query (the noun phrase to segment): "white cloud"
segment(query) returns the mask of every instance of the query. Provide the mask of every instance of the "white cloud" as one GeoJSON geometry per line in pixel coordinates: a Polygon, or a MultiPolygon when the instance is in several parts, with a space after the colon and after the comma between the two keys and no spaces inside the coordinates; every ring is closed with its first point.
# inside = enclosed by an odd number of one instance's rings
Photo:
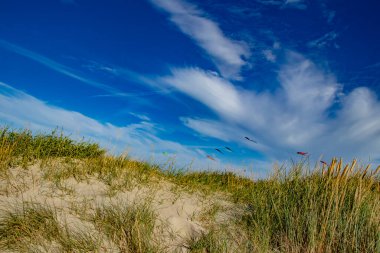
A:
{"type": "Polygon", "coordinates": [[[322,16],[323,15],[325,19],[326,17],[326,21],[328,24],[332,24],[336,15],[336,11],[330,9],[328,6],[329,1],[325,0],[320,0],[319,3],[322,12],[322,16]]]}
{"type": "Polygon", "coordinates": [[[330,11],[326,11],[326,13],[324,15],[326,16],[327,22],[327,23],[331,24],[335,17],[336,13],[335,11],[329,10],[330,11]]]}
{"type": "Polygon", "coordinates": [[[288,56],[288,64],[282,67],[279,73],[279,77],[287,105],[290,110],[303,117],[311,113],[314,115],[321,116],[333,103],[336,95],[340,88],[340,85],[336,83],[335,77],[330,74],[324,73],[317,68],[311,61],[304,58],[298,54],[290,53],[288,56]]]}
{"type": "MultiPolygon", "coordinates": [[[[72,69],[47,57],[19,46],[0,39],[0,48],[4,49],[23,56],[41,64],[48,68],[67,76],[79,81],[83,83],[107,92],[107,95],[98,95],[101,96],[134,97],[150,96],[153,95],[166,94],[170,91],[164,90],[153,90],[145,92],[136,93],[132,93],[124,92],[120,90],[108,85],[91,79],[77,73],[72,69]]],[[[113,72],[113,74],[122,75],[127,76],[131,80],[148,85],[153,86],[152,82],[147,78],[134,72],[127,69],[116,69],[108,68],[104,67],[103,71],[113,72]]]]}
{"type": "Polygon", "coordinates": [[[170,20],[185,34],[191,38],[210,55],[221,73],[224,77],[232,79],[240,79],[240,69],[247,63],[245,59],[250,56],[250,52],[247,46],[242,42],[236,41],[231,39],[226,36],[215,22],[205,16],[197,7],[182,0],[150,0],[156,6],[170,14],[170,20]]]}
{"type": "Polygon", "coordinates": [[[23,56],[35,61],[53,70],[70,77],[74,79],[78,80],[84,83],[112,93],[119,93],[121,92],[114,88],[99,82],[94,81],[90,79],[83,77],[77,74],[72,70],[68,67],[61,64],[42,55],[29,50],[24,48],[0,39],[0,47],[1,47],[7,50],[23,56]]]}
{"type": "MultiPolygon", "coordinates": [[[[149,76],[138,73],[132,70],[125,67],[120,67],[112,65],[105,65],[95,61],[89,61],[84,67],[93,72],[98,72],[98,71],[106,73],[114,77],[117,77],[122,78],[129,81],[134,81],[132,82],[138,83],[149,86],[156,87],[157,85],[153,80],[149,78],[149,76]]],[[[155,91],[158,92],[165,92],[163,91],[155,91]]]]}
{"type": "Polygon", "coordinates": [[[197,132],[201,133],[206,136],[211,137],[222,140],[226,142],[229,142],[234,140],[230,137],[232,137],[235,132],[236,135],[236,129],[233,127],[231,127],[220,122],[206,119],[198,119],[188,118],[182,117],[181,120],[185,126],[189,127],[197,132]]]}
{"type": "Polygon", "coordinates": [[[182,166],[189,165],[192,161],[195,166],[202,167],[209,163],[205,157],[201,157],[195,149],[189,148],[173,141],[162,139],[153,134],[159,129],[155,124],[150,121],[142,121],[138,123],[128,125],[123,127],[119,127],[109,123],[103,123],[77,112],[68,110],[51,105],[12,87],[6,84],[0,82],[0,122],[11,125],[13,127],[27,128],[34,131],[50,131],[57,127],[62,127],[65,133],[73,134],[73,137],[78,139],[83,136],[99,143],[113,153],[120,153],[127,150],[131,156],[138,159],[149,160],[153,159],[153,162],[164,162],[170,157],[176,156],[177,165],[182,166]],[[170,156],[162,155],[165,150],[170,156]]]}
{"type": "Polygon", "coordinates": [[[273,49],[277,50],[281,48],[281,46],[280,42],[277,41],[273,43],[273,49]]]}
{"type": "Polygon", "coordinates": [[[291,8],[303,10],[307,8],[307,5],[304,0],[256,0],[256,2],[257,2],[264,5],[272,6],[276,6],[282,8],[282,9],[287,8],[291,8]]]}
{"type": "Polygon", "coordinates": [[[173,69],[171,76],[164,77],[160,81],[167,85],[171,86],[201,102],[220,114],[230,118],[240,118],[242,105],[240,104],[238,92],[232,84],[225,80],[208,72],[203,71],[199,69],[190,68],[188,69],[173,69]]]}
{"type": "Polygon", "coordinates": [[[286,0],[285,3],[286,4],[295,4],[304,2],[304,0],[286,0]]]}
{"type": "Polygon", "coordinates": [[[267,50],[263,50],[262,52],[266,60],[273,63],[276,62],[276,55],[274,55],[273,51],[269,49],[265,49],[267,50]]]}
{"type": "Polygon", "coordinates": [[[375,94],[367,88],[363,87],[357,88],[346,95],[342,93],[342,87],[331,73],[320,69],[311,61],[296,53],[288,53],[288,62],[281,67],[278,76],[280,87],[274,92],[257,92],[234,87],[231,83],[221,78],[213,76],[204,71],[193,69],[175,70],[172,75],[163,79],[170,85],[204,104],[217,114],[220,120],[189,118],[182,118],[183,124],[204,135],[227,141],[235,141],[248,145],[242,137],[246,134],[258,140],[259,145],[249,145],[272,158],[281,160],[286,159],[296,151],[305,150],[316,156],[324,154],[329,158],[336,155],[350,159],[354,157],[380,159],[380,155],[376,151],[380,144],[380,103],[375,94]]]}
{"type": "Polygon", "coordinates": [[[304,0],[286,0],[284,3],[283,8],[293,8],[302,10],[307,9],[307,5],[304,0]]]}
{"type": "MultiPolygon", "coordinates": [[[[191,146],[183,145],[174,141],[162,139],[156,135],[160,132],[160,127],[151,121],[146,121],[146,117],[139,115],[142,120],[141,122],[124,126],[116,126],[110,123],[103,123],[80,113],[51,105],[36,98],[26,93],[16,89],[4,83],[0,82],[0,121],[2,125],[6,124],[11,127],[26,128],[36,132],[49,132],[57,127],[62,128],[65,134],[70,134],[72,138],[77,139],[84,137],[98,143],[112,153],[118,154],[126,151],[132,158],[157,163],[163,165],[167,164],[168,160],[174,161],[177,168],[188,168],[194,170],[223,170],[230,168],[236,172],[246,169],[247,173],[251,172],[252,167],[246,167],[252,163],[227,164],[218,159],[211,161],[206,158],[207,153],[201,148],[213,149],[213,147],[207,146],[191,146]]],[[[270,164],[265,161],[255,160],[255,164],[261,167],[253,166],[254,171],[260,169],[260,173],[256,174],[256,178],[265,176],[270,172],[271,168],[270,164]]]]}
{"type": "Polygon", "coordinates": [[[151,121],[151,120],[148,116],[136,113],[130,112],[129,113],[129,114],[141,120],[146,121],[151,121]]]}
{"type": "Polygon", "coordinates": [[[322,48],[330,46],[334,46],[335,48],[339,48],[339,45],[335,42],[338,36],[338,33],[334,31],[331,31],[316,39],[309,42],[308,43],[307,45],[310,47],[315,48],[322,48]]]}

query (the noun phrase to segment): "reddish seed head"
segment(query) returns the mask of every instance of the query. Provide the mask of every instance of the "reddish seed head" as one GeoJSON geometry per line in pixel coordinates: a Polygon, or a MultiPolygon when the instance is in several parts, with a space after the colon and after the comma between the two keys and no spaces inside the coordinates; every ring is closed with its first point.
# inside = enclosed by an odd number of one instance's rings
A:
{"type": "Polygon", "coordinates": [[[211,160],[215,161],[215,159],[209,155],[207,155],[207,158],[211,160]]]}

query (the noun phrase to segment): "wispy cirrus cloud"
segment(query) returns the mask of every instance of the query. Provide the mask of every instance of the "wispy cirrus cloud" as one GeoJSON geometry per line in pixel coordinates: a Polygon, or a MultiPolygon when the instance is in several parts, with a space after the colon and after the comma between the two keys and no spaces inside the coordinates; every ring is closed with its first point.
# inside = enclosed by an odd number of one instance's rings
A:
{"type": "Polygon", "coordinates": [[[282,6],[282,8],[291,8],[296,9],[303,10],[307,9],[307,4],[305,0],[285,0],[282,6]]]}
{"type": "Polygon", "coordinates": [[[337,37],[338,39],[339,34],[335,31],[331,31],[318,38],[307,43],[308,47],[315,48],[324,48],[330,46],[332,46],[336,48],[339,48],[339,46],[336,42],[337,37]]]}
{"type": "Polygon", "coordinates": [[[234,141],[233,134],[237,134],[236,129],[236,127],[230,127],[230,126],[219,121],[212,120],[208,119],[201,119],[184,117],[180,119],[184,125],[194,130],[199,133],[201,133],[206,136],[211,137],[228,142],[234,141]]]}
{"type": "Polygon", "coordinates": [[[123,78],[123,79],[137,83],[154,87],[158,86],[157,85],[152,78],[149,78],[149,76],[138,73],[132,70],[125,67],[121,67],[108,64],[104,64],[94,61],[89,61],[88,64],[85,64],[84,67],[91,71],[96,72],[100,71],[103,72],[107,73],[115,77],[123,78]]]}
{"type": "Polygon", "coordinates": [[[239,73],[242,67],[247,64],[246,60],[250,55],[250,51],[245,43],[228,38],[219,27],[217,23],[208,18],[194,5],[182,0],[149,0],[158,8],[165,11],[170,15],[170,19],[181,31],[192,39],[211,56],[216,65],[223,76],[230,79],[240,79],[241,77],[239,73]]]}
{"type": "MultiPolygon", "coordinates": [[[[152,90],[144,92],[125,92],[121,90],[103,83],[96,81],[92,79],[79,74],[74,70],[60,63],[42,55],[27,49],[11,43],[0,39],[0,48],[2,48],[30,59],[41,64],[50,69],[67,76],[79,81],[85,84],[99,89],[107,92],[107,94],[97,96],[102,97],[112,96],[123,97],[137,97],[150,96],[160,94],[165,94],[169,92],[166,90],[152,90]]],[[[116,74],[128,76],[128,78],[136,82],[153,85],[151,80],[140,75],[132,71],[125,69],[107,69],[107,71],[119,71],[116,74]]]]}
{"type": "Polygon", "coordinates": [[[263,54],[266,60],[273,63],[276,62],[277,57],[276,56],[273,52],[274,51],[270,49],[266,49],[262,51],[263,54]]]}
{"type": "Polygon", "coordinates": [[[256,0],[256,2],[257,2],[264,5],[280,6],[285,2],[282,0],[256,0]]]}
{"type": "Polygon", "coordinates": [[[164,77],[158,80],[161,83],[165,84],[182,92],[201,102],[222,115],[233,118],[237,117],[241,117],[241,111],[242,105],[240,104],[238,91],[235,88],[231,83],[211,73],[194,68],[190,68],[186,69],[172,69],[172,75],[170,76],[164,77]]]}
{"type": "Polygon", "coordinates": [[[336,11],[331,9],[328,7],[328,3],[331,3],[327,0],[320,0],[318,1],[322,12],[322,14],[326,20],[326,21],[328,24],[332,24],[336,16],[336,11]]]}
{"type": "Polygon", "coordinates": [[[75,73],[75,71],[70,68],[51,59],[42,55],[27,49],[0,39],[0,47],[7,50],[23,56],[28,58],[41,64],[53,70],[89,85],[107,91],[111,93],[122,93],[114,88],[102,83],[91,80],[75,73]]]}
{"type": "MultiPolygon", "coordinates": [[[[220,162],[209,161],[206,157],[206,153],[197,146],[185,145],[175,141],[166,139],[159,137],[159,133],[163,131],[161,127],[144,116],[136,114],[136,118],[140,116],[140,122],[122,126],[116,126],[110,123],[100,121],[89,117],[79,112],[66,109],[52,105],[15,88],[7,84],[0,82],[0,123],[7,124],[12,127],[25,128],[35,131],[41,132],[49,132],[57,127],[62,128],[65,134],[69,134],[73,138],[80,139],[84,137],[98,143],[103,147],[107,148],[110,153],[118,154],[127,152],[130,158],[153,162],[165,166],[169,159],[175,162],[176,167],[195,170],[214,170],[232,168],[235,172],[241,170],[246,166],[252,167],[251,160],[247,160],[245,163],[227,164],[220,162]]],[[[258,160],[255,163],[255,169],[261,168],[260,173],[256,174],[256,178],[266,176],[270,169],[270,163],[258,160]]]]}
{"type": "Polygon", "coordinates": [[[99,143],[113,153],[120,153],[127,150],[130,155],[135,158],[146,160],[154,159],[154,162],[162,162],[167,160],[169,156],[165,156],[161,153],[164,151],[171,155],[176,157],[179,166],[186,166],[193,162],[198,166],[205,166],[208,162],[205,157],[201,157],[196,150],[185,146],[173,141],[162,139],[156,135],[160,128],[146,117],[140,117],[141,122],[120,127],[109,123],[104,123],[84,115],[78,112],[69,110],[46,103],[26,93],[16,89],[4,83],[0,82],[0,121],[3,124],[9,124],[14,127],[25,127],[34,131],[50,131],[57,127],[62,127],[65,133],[71,133],[73,137],[79,138],[83,136],[99,143]]]}
{"type": "Polygon", "coordinates": [[[314,63],[299,54],[290,52],[287,57],[287,63],[281,67],[278,76],[280,86],[275,92],[263,92],[259,93],[252,90],[237,88],[227,80],[212,75],[205,71],[194,69],[175,70],[171,76],[163,78],[169,86],[174,87],[210,108],[219,119],[203,119],[188,117],[182,118],[183,123],[198,133],[226,141],[235,140],[248,146],[241,136],[247,133],[257,139],[260,145],[250,147],[265,153],[269,157],[281,160],[298,150],[306,150],[317,156],[323,154],[327,156],[341,156],[348,159],[355,157],[363,159],[380,159],[380,155],[375,152],[376,147],[380,145],[380,102],[374,93],[366,87],[359,87],[346,94],[342,93],[342,86],[337,81],[333,74],[317,67],[314,63]],[[220,90],[229,90],[225,93],[217,92],[220,90]]]}
{"type": "Polygon", "coordinates": [[[256,2],[257,2],[264,5],[272,6],[276,6],[282,8],[291,8],[298,9],[302,10],[307,9],[307,5],[304,0],[256,0],[256,2]]]}
{"type": "Polygon", "coordinates": [[[141,120],[146,121],[151,121],[151,120],[148,116],[141,114],[130,112],[129,113],[129,114],[141,120]]]}

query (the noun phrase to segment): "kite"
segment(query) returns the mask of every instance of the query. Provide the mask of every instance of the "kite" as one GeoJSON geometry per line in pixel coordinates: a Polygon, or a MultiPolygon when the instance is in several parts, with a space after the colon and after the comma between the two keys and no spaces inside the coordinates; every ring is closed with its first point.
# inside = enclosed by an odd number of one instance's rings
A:
{"type": "Polygon", "coordinates": [[[301,151],[297,152],[297,154],[304,156],[307,156],[309,154],[306,152],[299,152],[301,151]]]}
{"type": "Polygon", "coordinates": [[[207,154],[207,158],[211,160],[216,161],[212,156],[208,155],[207,154]]]}
{"type": "Polygon", "coordinates": [[[216,148],[215,149],[215,150],[221,153],[222,155],[223,153],[220,149],[216,148]]]}
{"type": "Polygon", "coordinates": [[[224,148],[231,152],[233,152],[233,150],[231,148],[227,147],[224,148]]]}
{"type": "Polygon", "coordinates": [[[245,137],[246,140],[247,138],[247,140],[252,142],[257,143],[257,141],[253,140],[248,137],[245,137]]]}
{"type": "Polygon", "coordinates": [[[328,166],[328,164],[324,161],[321,160],[320,162],[324,165],[328,166]]]}

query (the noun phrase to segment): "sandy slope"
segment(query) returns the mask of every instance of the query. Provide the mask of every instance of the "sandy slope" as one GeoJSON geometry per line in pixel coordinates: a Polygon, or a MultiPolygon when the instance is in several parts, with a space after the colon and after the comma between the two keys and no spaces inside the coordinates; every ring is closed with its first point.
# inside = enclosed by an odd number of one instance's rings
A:
{"type": "MultiPolygon", "coordinates": [[[[169,182],[154,182],[144,185],[138,185],[128,190],[122,190],[115,192],[111,192],[108,186],[94,177],[81,181],[71,178],[65,180],[59,183],[54,183],[43,178],[44,173],[37,164],[27,169],[17,168],[10,169],[7,177],[0,180],[0,216],[7,211],[14,211],[22,207],[23,203],[28,202],[39,203],[54,208],[60,223],[68,227],[70,233],[86,233],[98,240],[102,240],[102,252],[118,252],[118,248],[104,235],[97,231],[93,223],[83,219],[84,214],[91,214],[97,206],[112,205],[135,205],[141,203],[149,203],[157,216],[154,232],[154,242],[168,252],[187,252],[186,243],[192,238],[196,238],[206,232],[212,219],[222,220],[228,218],[228,208],[230,204],[220,196],[205,196],[199,193],[189,193],[182,191],[169,182]],[[222,206],[215,215],[208,217],[207,212],[216,205],[222,206]]],[[[56,252],[60,251],[58,246],[53,243],[45,248],[44,251],[56,252]]]]}

